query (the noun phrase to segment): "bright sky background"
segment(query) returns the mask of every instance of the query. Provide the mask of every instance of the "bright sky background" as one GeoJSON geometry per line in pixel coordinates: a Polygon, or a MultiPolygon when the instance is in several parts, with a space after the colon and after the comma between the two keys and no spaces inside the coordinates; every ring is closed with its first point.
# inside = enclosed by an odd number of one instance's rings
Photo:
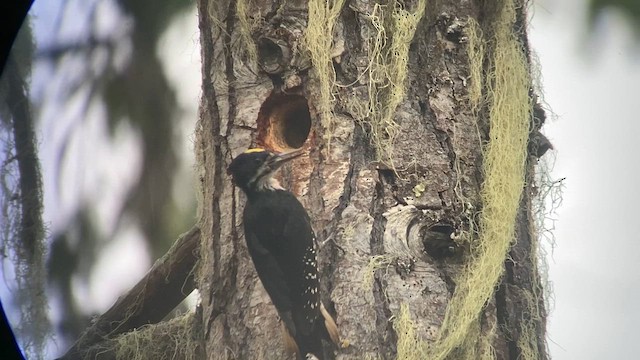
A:
{"type": "MultiPolygon", "coordinates": [[[[549,276],[554,288],[554,305],[549,324],[549,344],[553,360],[637,359],[640,352],[640,306],[640,236],[634,227],[638,214],[634,204],[640,203],[640,189],[636,186],[640,165],[635,156],[640,138],[639,106],[640,102],[640,39],[633,40],[629,27],[616,15],[607,16],[598,23],[594,34],[589,35],[586,28],[584,0],[540,0],[531,10],[530,43],[540,61],[545,101],[557,117],[548,121],[544,130],[555,146],[557,160],[552,175],[555,179],[567,177],[562,206],[556,217],[556,243],[550,263],[549,276]]],[[[77,143],[81,156],[105,159],[71,180],[74,185],[89,193],[109,194],[100,213],[106,217],[124,183],[133,181],[131,169],[141,160],[130,157],[135,151],[135,138],[128,129],[120,129],[121,138],[117,145],[99,140],[107,130],[103,125],[87,120],[82,131],[85,143],[77,143]],[[115,168],[108,164],[121,163],[122,156],[129,158],[129,167],[115,168]],[[88,153],[89,148],[100,153],[88,153]]],[[[116,300],[119,291],[125,290],[138,280],[150,265],[137,229],[125,228],[122,238],[106,248],[91,280],[100,286],[83,287],[83,295],[92,300],[90,310],[102,312],[116,300]]],[[[160,51],[165,59],[168,78],[178,83],[178,100],[186,109],[185,116],[194,119],[200,93],[200,67],[196,13],[189,13],[170,28],[161,41],[160,51]]],[[[54,227],[64,223],[77,203],[64,192],[52,187],[45,189],[46,221],[54,227]]],[[[41,41],[53,40],[45,30],[53,24],[50,15],[61,1],[35,1],[32,13],[36,15],[36,33],[41,41]]],[[[43,135],[41,146],[44,178],[53,173],[54,160],[45,156],[59,146],[56,127],[39,129],[43,135]]],[[[182,135],[185,140],[182,153],[189,155],[193,125],[185,125],[182,135]]],[[[75,109],[71,106],[65,110],[53,109],[51,115],[61,118],[75,109]]],[[[61,34],[73,34],[78,28],[66,23],[61,34]]],[[[56,96],[54,87],[49,94],[42,92],[35,96],[56,96]]],[[[47,75],[35,73],[34,77],[47,75]]]]}
{"type": "Polygon", "coordinates": [[[640,235],[635,227],[639,212],[634,204],[640,203],[638,148],[640,137],[640,122],[638,106],[640,102],[640,39],[633,39],[630,27],[622,21],[620,14],[608,14],[597,23],[595,35],[590,39],[585,23],[585,0],[548,0],[538,2],[530,29],[530,42],[540,61],[545,100],[558,117],[545,125],[545,131],[555,146],[557,159],[553,178],[567,177],[562,206],[558,212],[555,235],[556,245],[551,259],[549,276],[554,288],[554,303],[548,329],[551,354],[554,360],[638,359],[640,355],[640,306],[640,235]]]}

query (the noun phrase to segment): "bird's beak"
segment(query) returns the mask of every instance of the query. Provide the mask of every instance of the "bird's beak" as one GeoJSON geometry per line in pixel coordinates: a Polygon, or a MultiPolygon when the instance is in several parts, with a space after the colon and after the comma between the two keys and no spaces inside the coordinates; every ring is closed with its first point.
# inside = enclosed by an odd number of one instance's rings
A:
{"type": "Polygon", "coordinates": [[[274,154],[268,161],[268,165],[271,171],[275,171],[285,163],[290,161],[300,156],[304,153],[304,149],[300,149],[292,151],[278,154],[274,154]]]}

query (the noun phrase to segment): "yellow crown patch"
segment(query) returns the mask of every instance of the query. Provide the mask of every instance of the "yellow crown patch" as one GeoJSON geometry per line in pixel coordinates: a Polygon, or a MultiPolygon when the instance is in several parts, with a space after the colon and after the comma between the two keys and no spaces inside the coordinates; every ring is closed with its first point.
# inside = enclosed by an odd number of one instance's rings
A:
{"type": "Polygon", "coordinates": [[[260,148],[251,148],[253,149],[249,149],[244,152],[245,154],[261,152],[265,152],[267,150],[260,148]]]}

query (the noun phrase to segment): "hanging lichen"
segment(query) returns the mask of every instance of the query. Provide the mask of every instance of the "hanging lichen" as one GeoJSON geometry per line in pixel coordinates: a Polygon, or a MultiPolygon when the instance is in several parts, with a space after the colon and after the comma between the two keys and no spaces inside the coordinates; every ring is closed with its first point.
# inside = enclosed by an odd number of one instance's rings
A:
{"type": "Polygon", "coordinates": [[[325,129],[325,139],[329,146],[331,134],[333,130],[333,115],[332,104],[334,97],[334,91],[336,76],[331,57],[331,50],[333,43],[333,30],[341,10],[344,4],[344,0],[310,0],[308,4],[309,17],[308,24],[304,37],[304,43],[310,54],[310,57],[314,67],[314,73],[318,80],[319,98],[317,102],[318,112],[322,123],[325,129]]]}
{"type": "Polygon", "coordinates": [[[535,189],[530,196],[531,213],[528,219],[529,226],[529,235],[531,242],[529,249],[529,261],[532,267],[529,289],[523,291],[521,295],[526,313],[522,316],[517,344],[521,359],[528,360],[540,359],[541,352],[547,352],[545,340],[540,338],[541,333],[539,324],[545,320],[549,306],[549,301],[552,291],[546,277],[547,271],[546,254],[541,242],[547,241],[549,246],[553,246],[554,242],[553,234],[549,227],[553,227],[553,224],[547,224],[547,221],[553,222],[553,215],[562,201],[562,180],[550,180],[550,169],[552,165],[549,161],[549,156],[541,159],[534,173],[529,177],[534,179],[531,185],[531,189],[535,189]]]}
{"type": "Polygon", "coordinates": [[[417,333],[415,327],[414,323],[411,318],[409,307],[407,304],[402,304],[398,313],[393,320],[393,328],[397,336],[397,360],[418,360],[427,359],[427,349],[426,342],[423,341],[417,333]]]}
{"type": "Polygon", "coordinates": [[[175,359],[194,360],[201,359],[203,355],[202,340],[202,330],[197,326],[194,312],[186,314],[157,324],[147,325],[99,344],[89,350],[87,357],[103,353],[107,354],[118,359],[141,360],[166,360],[175,359]]]}
{"type": "Polygon", "coordinates": [[[44,347],[50,331],[45,283],[46,282],[44,241],[46,232],[42,219],[43,204],[41,171],[37,151],[37,143],[34,119],[31,108],[28,82],[30,74],[34,47],[30,23],[26,21],[16,39],[0,82],[0,142],[2,143],[3,159],[0,169],[0,221],[2,228],[0,235],[0,265],[13,271],[12,276],[6,276],[5,280],[14,279],[7,284],[13,298],[14,308],[19,314],[19,323],[14,325],[14,331],[22,348],[29,359],[44,359],[44,347]]]}
{"type": "Polygon", "coordinates": [[[414,37],[418,25],[424,14],[426,6],[426,0],[419,0],[412,11],[406,9],[403,3],[394,0],[389,5],[374,4],[371,13],[366,16],[369,21],[371,34],[367,38],[366,44],[368,63],[364,76],[368,87],[368,101],[363,105],[358,99],[346,100],[351,112],[356,115],[358,120],[365,124],[376,152],[377,158],[393,167],[392,154],[393,145],[398,131],[398,126],[394,119],[397,108],[405,98],[406,92],[407,66],[409,58],[409,48],[414,37]]]}
{"type": "Polygon", "coordinates": [[[363,289],[367,291],[371,291],[373,287],[375,276],[376,271],[388,267],[396,258],[396,256],[389,254],[384,254],[382,255],[377,255],[371,256],[367,265],[363,270],[363,274],[362,285],[363,289]]]}
{"type": "Polygon", "coordinates": [[[482,97],[483,79],[483,68],[485,52],[485,42],[483,34],[479,24],[475,19],[469,17],[467,27],[465,33],[467,37],[467,50],[469,61],[469,80],[468,87],[469,99],[472,110],[476,113],[482,105],[483,95],[482,97]]]}
{"type": "Polygon", "coordinates": [[[450,302],[437,340],[430,350],[430,359],[445,359],[464,343],[487,302],[494,293],[495,288],[504,270],[503,264],[514,237],[516,218],[524,185],[531,103],[529,92],[531,82],[527,60],[520,43],[513,32],[516,11],[513,2],[507,2],[502,7],[493,24],[495,38],[490,71],[486,82],[487,100],[489,107],[489,141],[484,151],[484,180],[481,191],[483,208],[480,217],[479,239],[473,248],[470,261],[458,280],[455,292],[450,302]]]}
{"type": "Polygon", "coordinates": [[[256,14],[253,16],[248,16],[251,14],[252,0],[236,0],[236,12],[238,19],[238,28],[240,43],[241,44],[240,48],[245,52],[249,62],[249,64],[255,64],[257,61],[257,49],[252,37],[252,32],[257,23],[260,21],[260,14],[256,14]]]}

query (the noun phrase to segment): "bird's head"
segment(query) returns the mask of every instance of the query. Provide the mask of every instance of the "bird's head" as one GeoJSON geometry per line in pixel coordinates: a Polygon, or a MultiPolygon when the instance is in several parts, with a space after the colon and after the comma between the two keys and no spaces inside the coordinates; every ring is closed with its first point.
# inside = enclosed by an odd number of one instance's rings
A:
{"type": "Polygon", "coordinates": [[[239,187],[246,193],[268,190],[281,189],[278,183],[272,176],[283,164],[302,155],[303,149],[278,154],[261,148],[255,148],[247,150],[233,159],[228,168],[228,172],[232,177],[234,184],[239,187]]]}

